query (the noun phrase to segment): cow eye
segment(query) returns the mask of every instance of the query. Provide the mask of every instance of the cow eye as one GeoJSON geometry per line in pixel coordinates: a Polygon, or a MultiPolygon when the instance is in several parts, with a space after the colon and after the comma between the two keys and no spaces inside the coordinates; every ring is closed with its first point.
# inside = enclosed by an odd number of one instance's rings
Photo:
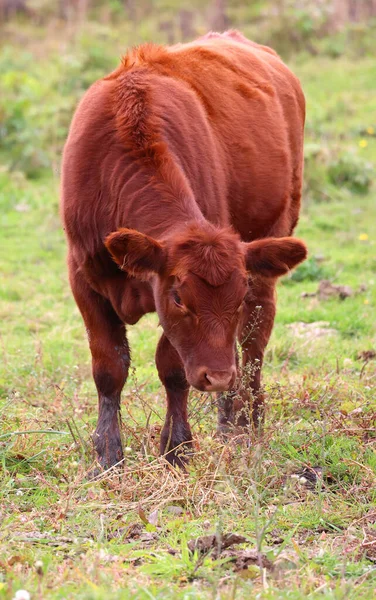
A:
{"type": "Polygon", "coordinates": [[[173,291],[173,299],[175,304],[180,308],[184,307],[183,306],[183,304],[179,295],[176,291],[173,291]]]}

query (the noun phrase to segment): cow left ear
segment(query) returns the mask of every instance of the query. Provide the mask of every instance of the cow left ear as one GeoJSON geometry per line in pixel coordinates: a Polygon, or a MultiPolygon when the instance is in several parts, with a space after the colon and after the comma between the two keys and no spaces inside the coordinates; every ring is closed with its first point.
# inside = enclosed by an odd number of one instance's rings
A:
{"type": "Polygon", "coordinates": [[[273,278],[281,276],[287,273],[301,262],[305,260],[307,256],[307,249],[305,245],[302,241],[295,238],[284,237],[282,238],[265,238],[244,244],[245,250],[245,255],[246,269],[251,273],[273,278]]]}
{"type": "Polygon", "coordinates": [[[166,260],[166,251],[164,247],[161,243],[149,236],[132,229],[121,228],[117,231],[110,234],[105,240],[105,245],[115,262],[119,265],[121,269],[138,278],[146,279],[153,274],[161,274],[165,268],[166,260]]]}

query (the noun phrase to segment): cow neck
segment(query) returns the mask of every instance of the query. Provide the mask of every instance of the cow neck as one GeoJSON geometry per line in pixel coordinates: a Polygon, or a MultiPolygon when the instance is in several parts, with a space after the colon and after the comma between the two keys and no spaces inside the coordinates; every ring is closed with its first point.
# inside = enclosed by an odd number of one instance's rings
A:
{"type": "Polygon", "coordinates": [[[205,228],[207,221],[192,195],[183,198],[175,197],[171,194],[151,194],[147,199],[145,196],[145,190],[143,189],[142,196],[137,199],[133,198],[131,205],[128,205],[128,218],[125,218],[126,226],[135,229],[156,239],[161,240],[167,239],[186,229],[188,225],[195,224],[200,227],[205,228]]]}
{"type": "Polygon", "coordinates": [[[117,227],[126,227],[137,230],[156,239],[162,239],[169,236],[175,231],[182,230],[187,223],[197,222],[205,225],[206,220],[193,193],[190,183],[183,173],[180,167],[168,157],[169,169],[160,170],[153,166],[131,160],[127,161],[126,165],[121,161],[112,177],[112,184],[111,193],[116,199],[117,227]]]}
{"type": "Polygon", "coordinates": [[[164,240],[170,239],[194,226],[201,229],[206,229],[208,222],[197,205],[196,204],[196,209],[191,211],[182,211],[173,222],[168,225],[161,223],[159,235],[154,234],[155,239],[164,240]]]}

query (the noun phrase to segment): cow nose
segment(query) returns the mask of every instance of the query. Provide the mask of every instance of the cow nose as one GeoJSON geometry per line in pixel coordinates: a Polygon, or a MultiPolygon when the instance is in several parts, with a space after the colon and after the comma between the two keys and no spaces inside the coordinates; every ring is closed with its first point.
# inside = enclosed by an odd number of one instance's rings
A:
{"type": "Polygon", "coordinates": [[[207,369],[205,372],[205,387],[207,391],[227,391],[235,382],[236,373],[236,369],[234,366],[230,369],[218,371],[214,371],[207,369]]]}

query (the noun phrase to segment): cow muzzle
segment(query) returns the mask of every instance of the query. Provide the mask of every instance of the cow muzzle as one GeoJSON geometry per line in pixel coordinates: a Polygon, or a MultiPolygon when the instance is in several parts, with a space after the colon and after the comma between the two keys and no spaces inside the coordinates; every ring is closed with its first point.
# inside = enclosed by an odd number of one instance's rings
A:
{"type": "Polygon", "coordinates": [[[193,386],[200,391],[205,391],[209,392],[216,391],[218,392],[223,391],[227,391],[234,386],[236,378],[236,367],[232,366],[231,368],[224,370],[213,370],[206,367],[201,367],[194,382],[192,381],[193,386]]]}

